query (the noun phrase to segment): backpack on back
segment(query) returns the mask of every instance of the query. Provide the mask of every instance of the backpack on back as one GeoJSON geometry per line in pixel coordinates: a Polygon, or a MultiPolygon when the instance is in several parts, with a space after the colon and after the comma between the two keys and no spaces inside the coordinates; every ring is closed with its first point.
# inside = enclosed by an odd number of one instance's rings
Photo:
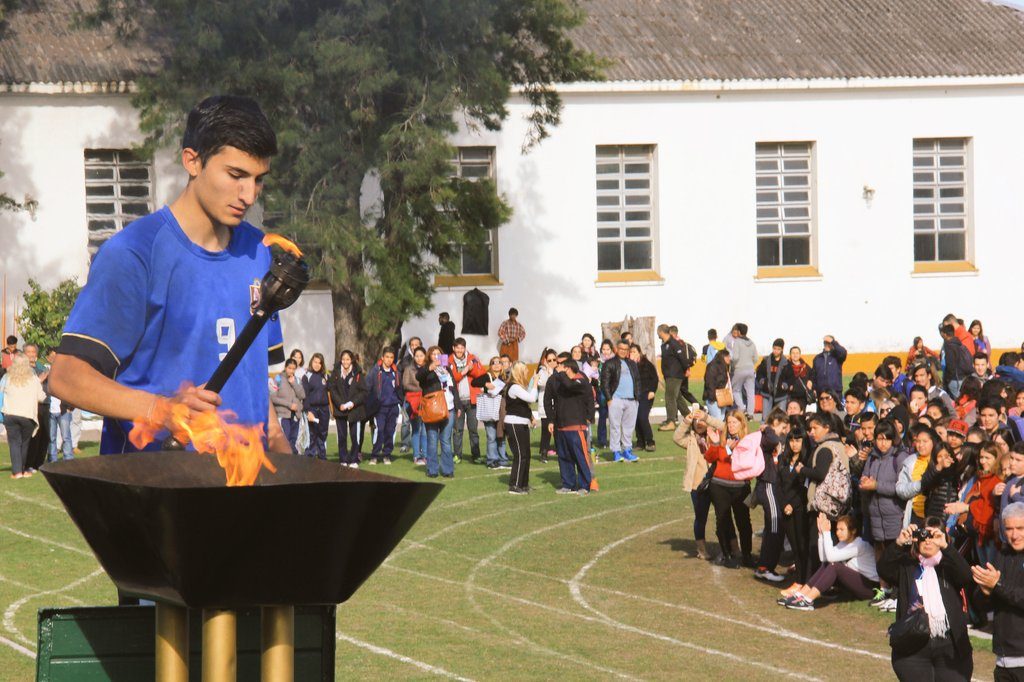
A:
{"type": "Polygon", "coordinates": [[[734,478],[738,480],[749,480],[757,477],[764,471],[765,465],[764,453],[761,448],[762,431],[757,431],[743,437],[732,451],[731,458],[731,466],[734,478]]]}
{"type": "Polygon", "coordinates": [[[814,510],[825,513],[830,519],[835,519],[849,510],[852,497],[852,486],[848,460],[839,441],[827,441],[821,445],[828,448],[833,455],[829,469],[823,481],[817,485],[813,499],[813,506],[814,510]]]}

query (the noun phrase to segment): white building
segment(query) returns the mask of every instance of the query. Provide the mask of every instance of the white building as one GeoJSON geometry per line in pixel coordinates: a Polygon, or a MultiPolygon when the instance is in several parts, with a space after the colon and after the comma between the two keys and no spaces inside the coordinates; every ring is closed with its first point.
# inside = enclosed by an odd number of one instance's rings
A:
{"type": "MultiPolygon", "coordinates": [[[[590,0],[588,23],[575,34],[580,44],[611,60],[606,82],[563,84],[563,123],[539,146],[524,156],[526,104],[513,98],[510,119],[501,133],[464,131],[456,136],[462,173],[491,173],[516,212],[509,224],[493,233],[490,261],[465,263],[463,272],[439,278],[434,310],[406,324],[405,332],[436,340],[436,313],[446,309],[460,326],[463,294],[476,285],[490,296],[490,327],[494,332],[510,306],[518,307],[528,335],[522,355],[532,360],[544,345],[567,347],[585,330],[598,334],[600,322],[647,314],[676,325],[699,347],[709,326],[724,332],[736,321],[745,321],[763,351],[777,335],[815,351],[823,333],[831,333],[855,353],[905,349],[918,333],[935,342],[937,322],[947,311],[982,320],[995,347],[1017,346],[1022,336],[1003,294],[1013,290],[1024,241],[1020,226],[1024,215],[1024,13],[986,0],[864,0],[855,4],[837,0],[590,0]]],[[[0,214],[3,270],[15,290],[31,275],[48,284],[87,271],[90,227],[108,227],[110,204],[115,228],[136,198],[123,196],[135,181],[122,175],[112,186],[107,168],[125,162],[119,152],[139,138],[124,83],[153,56],[66,53],[71,83],[46,49],[45,67],[29,67],[42,31],[61,35],[59,12],[42,30],[30,11],[15,14],[0,46],[0,88],[0,188],[18,198],[27,193],[40,202],[35,216],[0,214]],[[100,197],[112,188],[120,198],[100,197]]],[[[329,297],[313,292],[286,321],[286,346],[332,350],[329,297]]],[[[175,193],[181,177],[168,153],[148,167],[149,206],[159,206],[175,193]]],[[[497,346],[492,337],[470,337],[470,344],[484,355],[497,346]]]]}

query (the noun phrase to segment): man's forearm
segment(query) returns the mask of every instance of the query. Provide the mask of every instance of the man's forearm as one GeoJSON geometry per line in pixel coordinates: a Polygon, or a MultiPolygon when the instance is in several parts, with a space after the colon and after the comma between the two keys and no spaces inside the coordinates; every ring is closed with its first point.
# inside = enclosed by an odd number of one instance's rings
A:
{"type": "Polygon", "coordinates": [[[149,414],[157,399],[154,394],[124,386],[103,375],[85,361],[71,355],[57,355],[50,372],[49,381],[50,392],[60,400],[76,406],[84,410],[112,418],[130,420],[149,414]]]}

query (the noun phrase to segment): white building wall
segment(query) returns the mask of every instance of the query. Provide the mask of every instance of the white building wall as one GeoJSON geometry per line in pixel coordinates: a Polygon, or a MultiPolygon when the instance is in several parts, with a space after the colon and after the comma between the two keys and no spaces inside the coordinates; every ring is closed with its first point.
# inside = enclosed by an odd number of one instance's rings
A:
{"type": "MultiPolygon", "coordinates": [[[[812,352],[820,349],[821,335],[832,333],[853,352],[906,350],[915,334],[937,345],[937,323],[950,310],[967,319],[980,318],[996,347],[1018,346],[1023,333],[1002,293],[1012,291],[1024,238],[1020,230],[1024,211],[1024,142],[1019,129],[1024,116],[1024,88],[1018,86],[964,88],[781,92],[689,92],[638,94],[566,94],[562,125],[527,156],[519,152],[525,132],[522,104],[513,104],[509,125],[500,133],[462,131],[455,140],[459,145],[495,145],[498,186],[516,210],[513,219],[499,231],[499,286],[481,287],[489,294],[492,337],[467,339],[485,354],[496,347],[496,329],[510,305],[517,307],[528,334],[523,354],[533,361],[545,344],[566,349],[586,330],[597,335],[601,322],[648,314],[679,327],[699,347],[709,326],[724,334],[735,321],[744,321],[763,352],[777,335],[812,352]],[[659,241],[656,268],[665,281],[642,284],[597,284],[594,147],[607,144],[656,144],[659,241]],[[758,141],[815,141],[819,277],[781,281],[756,278],[754,147],[758,141]],[[915,137],[971,137],[975,272],[934,275],[913,274],[912,191],[912,142],[915,137]],[[869,207],[862,197],[865,184],[877,191],[869,207]]],[[[460,328],[464,287],[438,290],[434,310],[407,324],[407,332],[436,340],[436,312],[447,309],[460,328]]]]}
{"type": "MultiPolygon", "coordinates": [[[[937,342],[936,323],[947,311],[982,319],[995,346],[1017,346],[1022,335],[1002,295],[1012,291],[1024,238],[1020,229],[1024,211],[1024,145],[1019,126],[1024,117],[1024,86],[1002,85],[938,89],[920,88],[782,92],[680,92],[565,95],[563,121],[541,145],[525,156],[519,150],[525,137],[524,104],[512,102],[510,120],[502,133],[462,131],[456,144],[495,145],[497,183],[516,211],[510,223],[499,231],[499,286],[480,287],[490,295],[490,337],[469,337],[471,348],[488,355],[496,346],[496,329],[509,306],[519,307],[528,335],[522,354],[532,361],[544,345],[566,348],[586,330],[598,335],[601,322],[646,314],[677,325],[698,346],[710,325],[724,333],[734,321],[746,321],[762,352],[779,335],[814,352],[823,333],[832,333],[853,352],[905,349],[916,333],[937,342]],[[656,144],[658,246],[655,265],[664,281],[626,284],[597,283],[594,148],[604,144],[656,144]],[[817,204],[817,259],[820,278],[756,280],[754,176],[754,146],[757,141],[815,141],[817,204]],[[971,137],[975,274],[913,275],[911,150],[914,137],[971,137]],[[877,190],[869,207],[861,196],[864,184],[877,190]]],[[[88,265],[83,149],[126,148],[138,139],[137,118],[126,96],[0,94],[0,188],[18,199],[26,192],[40,203],[36,215],[0,213],[0,272],[8,275],[9,304],[32,276],[48,287],[71,275],[84,280],[88,265]]],[[[286,347],[334,355],[329,294],[313,290],[283,317],[286,347]]],[[[449,310],[460,329],[464,288],[446,288],[435,294],[434,309],[406,324],[405,333],[436,341],[438,311],[449,310]]],[[[185,181],[174,152],[159,153],[155,166],[155,205],[171,201],[185,181]]]]}

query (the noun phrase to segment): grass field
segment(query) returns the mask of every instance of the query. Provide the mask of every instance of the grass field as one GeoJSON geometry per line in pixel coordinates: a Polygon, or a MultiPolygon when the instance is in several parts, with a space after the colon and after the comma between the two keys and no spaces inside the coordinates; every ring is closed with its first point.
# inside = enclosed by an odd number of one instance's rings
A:
{"type": "MultiPolygon", "coordinates": [[[[530,496],[507,495],[507,474],[463,462],[454,478],[386,563],[338,612],[338,679],[584,679],[591,678],[756,680],[797,679],[892,679],[885,629],[890,619],[860,603],[835,603],[806,614],[776,607],[774,590],[753,580],[749,571],[721,569],[693,558],[692,509],[680,488],[683,453],[661,432],[657,453],[646,453],[637,464],[602,463],[597,470],[601,491],[588,497],[556,496],[557,464],[532,464],[530,496]]],[[[33,680],[37,609],[45,606],[108,605],[115,602],[115,591],[43,479],[10,480],[6,446],[0,445],[0,680],[33,680]]],[[[994,657],[975,642],[976,679],[991,679],[994,657]]],[[[405,457],[379,472],[416,479],[424,474],[405,457]]],[[[296,519],[296,523],[316,523],[317,519],[296,519]]]]}

